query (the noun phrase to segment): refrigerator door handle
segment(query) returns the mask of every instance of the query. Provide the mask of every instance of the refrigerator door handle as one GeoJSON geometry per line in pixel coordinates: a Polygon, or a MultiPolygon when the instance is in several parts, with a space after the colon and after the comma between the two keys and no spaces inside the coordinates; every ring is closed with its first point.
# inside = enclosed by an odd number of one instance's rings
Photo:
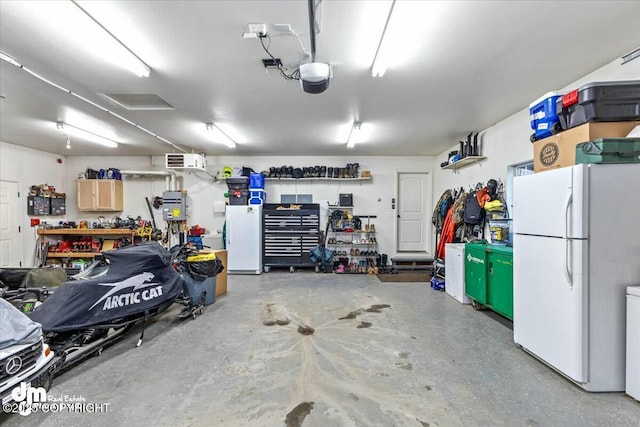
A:
{"type": "Polygon", "coordinates": [[[227,245],[231,245],[231,216],[229,216],[226,221],[227,225],[226,226],[226,235],[227,245]]]}
{"type": "Polygon", "coordinates": [[[572,202],[572,193],[570,193],[565,203],[565,238],[570,238],[569,234],[570,228],[570,222],[569,207],[571,206],[572,202]]]}
{"type": "Polygon", "coordinates": [[[565,277],[568,283],[569,289],[573,289],[573,281],[572,272],[570,271],[569,264],[572,259],[571,248],[572,240],[568,239],[565,239],[565,262],[564,271],[565,277]]]}

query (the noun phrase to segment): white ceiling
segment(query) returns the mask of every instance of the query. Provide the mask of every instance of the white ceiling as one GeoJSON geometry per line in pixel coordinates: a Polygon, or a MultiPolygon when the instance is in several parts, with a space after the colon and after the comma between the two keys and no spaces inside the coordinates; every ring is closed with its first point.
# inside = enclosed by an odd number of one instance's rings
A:
{"type": "MultiPolygon", "coordinates": [[[[85,42],[82,31],[67,27],[56,12],[70,6],[69,2],[0,1],[0,50],[40,75],[107,108],[189,151],[218,155],[436,155],[471,131],[483,129],[527,106],[534,99],[551,90],[560,88],[640,46],[640,1],[477,1],[437,2],[397,1],[393,18],[413,17],[400,25],[403,44],[395,50],[401,56],[380,79],[371,77],[371,66],[391,2],[324,0],[318,9],[317,60],[336,64],[329,91],[317,95],[305,94],[297,82],[284,80],[276,71],[265,71],[260,59],[267,57],[257,40],[241,37],[249,23],[290,24],[309,50],[309,22],[307,1],[81,1],[77,2],[150,66],[152,75],[144,79],[120,68],[85,42]],[[155,93],[176,108],[170,111],[128,111],[104,98],[103,93],[155,93]],[[226,147],[206,132],[205,123],[215,121],[239,142],[235,150],[226,147]],[[346,141],[353,120],[362,121],[366,140],[348,151],[346,141]]],[[[153,155],[176,151],[173,147],[1,60],[0,64],[0,140],[63,155],[153,155]],[[66,136],[56,129],[55,122],[76,120],[98,123],[112,132],[121,144],[114,150],[73,138],[71,151],[65,149],[66,136]]],[[[306,58],[295,36],[273,34],[270,51],[286,64],[294,67],[306,58]]]]}

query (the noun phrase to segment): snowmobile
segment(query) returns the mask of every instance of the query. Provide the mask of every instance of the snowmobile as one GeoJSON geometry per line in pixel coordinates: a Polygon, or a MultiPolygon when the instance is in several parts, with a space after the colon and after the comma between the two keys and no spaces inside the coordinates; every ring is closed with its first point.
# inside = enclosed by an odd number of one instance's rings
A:
{"type": "Polygon", "coordinates": [[[47,294],[44,301],[27,314],[32,320],[41,324],[45,340],[59,359],[56,365],[56,374],[91,356],[100,354],[104,347],[121,338],[138,322],[144,323],[137,346],[141,345],[144,333],[144,324],[151,317],[157,315],[170,307],[183,290],[184,281],[172,265],[171,253],[156,242],[145,242],[138,245],[126,247],[103,253],[104,261],[96,264],[92,272],[62,284],[47,294]]]}

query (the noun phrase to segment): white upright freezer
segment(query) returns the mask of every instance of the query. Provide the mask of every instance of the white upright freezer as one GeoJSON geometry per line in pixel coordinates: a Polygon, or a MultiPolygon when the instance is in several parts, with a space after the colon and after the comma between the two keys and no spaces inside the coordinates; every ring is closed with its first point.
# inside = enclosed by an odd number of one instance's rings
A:
{"type": "Polygon", "coordinates": [[[263,240],[262,223],[262,205],[230,205],[226,207],[226,230],[227,274],[261,274],[263,269],[262,256],[262,244],[263,240]]]}
{"type": "Polygon", "coordinates": [[[465,252],[465,243],[451,243],[445,245],[445,292],[461,303],[466,304],[470,304],[471,302],[470,298],[465,294],[465,260],[464,256],[465,252]]]}
{"type": "Polygon", "coordinates": [[[514,234],[514,342],[588,391],[625,391],[625,291],[627,286],[636,284],[640,275],[640,227],[632,225],[640,209],[640,198],[635,196],[640,180],[640,164],[595,164],[573,166],[515,178],[513,218],[514,234]]]}

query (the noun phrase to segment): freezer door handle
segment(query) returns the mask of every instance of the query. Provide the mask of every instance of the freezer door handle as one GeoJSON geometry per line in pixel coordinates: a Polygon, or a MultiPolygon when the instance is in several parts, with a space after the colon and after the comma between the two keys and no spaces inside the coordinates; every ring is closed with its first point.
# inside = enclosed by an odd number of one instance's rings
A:
{"type": "Polygon", "coordinates": [[[570,272],[569,264],[572,259],[571,248],[572,240],[568,239],[565,239],[565,259],[564,274],[569,286],[569,289],[573,289],[573,278],[571,270],[570,272]]]}
{"type": "Polygon", "coordinates": [[[571,206],[572,202],[572,193],[570,193],[565,203],[565,238],[570,238],[569,236],[570,226],[570,222],[569,207],[571,206]]]}

